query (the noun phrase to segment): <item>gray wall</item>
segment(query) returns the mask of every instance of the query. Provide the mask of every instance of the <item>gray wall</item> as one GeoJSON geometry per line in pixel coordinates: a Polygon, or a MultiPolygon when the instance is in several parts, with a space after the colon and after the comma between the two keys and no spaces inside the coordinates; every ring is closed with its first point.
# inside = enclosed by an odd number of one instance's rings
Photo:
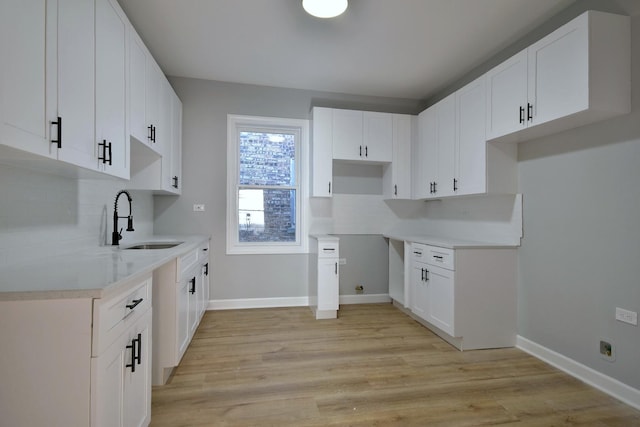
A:
{"type": "MultiPolygon", "coordinates": [[[[228,114],[233,114],[308,119],[311,106],[325,106],[387,111],[401,113],[417,113],[418,101],[357,96],[237,84],[181,78],[170,78],[171,82],[183,104],[183,193],[181,197],[155,197],[155,214],[154,233],[159,234],[208,234],[212,236],[211,261],[214,272],[211,289],[211,300],[228,299],[296,297],[307,297],[307,255],[225,255],[226,209],[226,123],[228,114]],[[204,203],[207,210],[203,213],[194,213],[191,206],[195,203],[204,203]]],[[[370,270],[372,279],[360,273],[359,279],[371,283],[379,282],[378,272],[370,270]]],[[[383,258],[371,261],[374,265],[387,260],[383,258]]]]}

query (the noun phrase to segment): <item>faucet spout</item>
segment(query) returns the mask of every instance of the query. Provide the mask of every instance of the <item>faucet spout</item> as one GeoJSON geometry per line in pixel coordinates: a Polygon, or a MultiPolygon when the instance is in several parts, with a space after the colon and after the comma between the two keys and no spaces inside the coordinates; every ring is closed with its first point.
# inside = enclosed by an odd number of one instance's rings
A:
{"type": "Polygon", "coordinates": [[[118,230],[118,218],[127,218],[127,227],[126,231],[134,231],[133,225],[132,206],[132,200],[131,196],[127,190],[122,190],[117,193],[114,204],[113,223],[112,241],[112,245],[119,245],[119,242],[122,238],[122,229],[118,230]],[[129,203],[129,215],[125,217],[118,216],[118,201],[121,195],[125,194],[127,198],[129,203]]]}

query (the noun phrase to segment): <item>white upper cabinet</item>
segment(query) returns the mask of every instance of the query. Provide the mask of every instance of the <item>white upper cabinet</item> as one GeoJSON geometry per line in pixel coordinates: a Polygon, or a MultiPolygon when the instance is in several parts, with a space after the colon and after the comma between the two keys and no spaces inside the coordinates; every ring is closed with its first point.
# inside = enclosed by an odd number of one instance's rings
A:
{"type": "Polygon", "coordinates": [[[46,66],[47,31],[48,7],[53,8],[46,0],[24,2],[24,0],[3,0],[0,4],[0,54],[2,58],[0,65],[0,144],[47,157],[56,157],[56,152],[49,140],[49,126],[46,115],[46,89],[54,86],[47,83],[46,66]]]}
{"type": "Polygon", "coordinates": [[[95,55],[96,71],[95,91],[96,95],[96,111],[95,115],[96,137],[98,149],[98,165],[101,170],[112,175],[129,179],[129,139],[126,133],[126,115],[127,109],[126,86],[127,75],[126,60],[126,18],[115,0],[96,0],[96,51],[95,55]]]}
{"type": "Polygon", "coordinates": [[[332,142],[333,138],[332,133],[332,108],[315,107],[312,109],[311,154],[311,197],[332,197],[332,159],[333,155],[332,148],[332,142]]]}
{"type": "Polygon", "coordinates": [[[421,112],[418,116],[418,138],[414,147],[414,151],[412,168],[413,174],[412,187],[413,199],[419,199],[430,198],[433,194],[433,184],[437,179],[437,172],[438,168],[437,121],[436,108],[433,106],[421,112]]]}
{"type": "Polygon", "coordinates": [[[415,116],[400,114],[393,114],[393,154],[391,163],[384,165],[383,174],[383,194],[386,199],[411,199],[411,150],[414,137],[417,117],[415,116]]]}
{"type": "Polygon", "coordinates": [[[456,112],[455,95],[450,95],[436,105],[436,118],[437,122],[436,129],[438,150],[437,161],[437,176],[435,180],[433,194],[438,197],[443,197],[452,195],[454,186],[455,155],[456,131],[456,112]]]}
{"type": "Polygon", "coordinates": [[[584,13],[487,73],[487,136],[489,140],[496,139],[515,141],[541,136],[630,112],[630,22],[629,17],[600,12],[589,11],[584,13]]]}
{"type": "Polygon", "coordinates": [[[146,113],[147,71],[148,53],[146,47],[136,32],[132,30],[129,33],[129,85],[128,93],[129,101],[129,133],[133,138],[154,148],[151,139],[151,131],[148,127],[146,113]]]}
{"type": "Polygon", "coordinates": [[[392,151],[393,123],[392,114],[388,113],[371,112],[352,110],[332,109],[332,129],[333,159],[340,160],[369,162],[374,163],[384,163],[392,161],[392,151]]]}

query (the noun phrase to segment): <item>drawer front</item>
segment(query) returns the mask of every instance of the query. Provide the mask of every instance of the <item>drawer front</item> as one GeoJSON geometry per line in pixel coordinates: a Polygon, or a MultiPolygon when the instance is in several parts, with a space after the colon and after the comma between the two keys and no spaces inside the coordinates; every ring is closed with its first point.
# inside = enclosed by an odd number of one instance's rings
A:
{"type": "Polygon", "coordinates": [[[176,282],[179,282],[184,279],[185,275],[197,262],[199,258],[199,252],[201,252],[200,248],[193,250],[177,259],[178,267],[176,273],[177,273],[176,282]]]}
{"type": "Polygon", "coordinates": [[[318,242],[318,258],[335,258],[339,257],[339,242],[318,242]]]}
{"type": "Polygon", "coordinates": [[[429,247],[426,245],[418,243],[412,243],[411,248],[411,259],[415,262],[419,262],[426,263],[428,259],[429,247]]]}
{"type": "Polygon", "coordinates": [[[426,262],[429,264],[439,266],[446,269],[450,270],[454,270],[454,250],[452,249],[429,246],[428,251],[426,262]]]}
{"type": "Polygon", "coordinates": [[[134,322],[152,306],[151,296],[152,288],[152,279],[149,277],[123,292],[108,298],[94,300],[93,348],[92,351],[93,356],[97,356],[109,346],[128,326],[132,322],[134,322]]]}

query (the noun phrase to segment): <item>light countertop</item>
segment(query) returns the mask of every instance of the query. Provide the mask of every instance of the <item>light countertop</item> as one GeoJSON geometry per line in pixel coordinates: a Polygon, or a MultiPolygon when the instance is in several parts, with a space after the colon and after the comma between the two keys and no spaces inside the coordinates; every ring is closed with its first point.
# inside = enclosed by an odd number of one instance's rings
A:
{"type": "Polygon", "coordinates": [[[382,236],[395,240],[419,243],[445,248],[456,249],[473,249],[490,248],[494,249],[507,248],[515,248],[518,246],[509,244],[499,243],[485,242],[456,239],[438,236],[418,235],[404,234],[386,233],[382,236]]]}
{"type": "MultiPolygon", "coordinates": [[[[141,242],[167,242],[178,241],[182,243],[172,248],[147,250],[128,250],[110,246],[80,248],[72,253],[61,255],[53,255],[45,257],[37,257],[0,269],[0,300],[54,299],[59,298],[101,298],[119,288],[122,284],[146,275],[166,263],[194,249],[210,239],[206,236],[150,236],[141,242]]],[[[124,247],[134,244],[136,242],[128,242],[124,247]]]]}

